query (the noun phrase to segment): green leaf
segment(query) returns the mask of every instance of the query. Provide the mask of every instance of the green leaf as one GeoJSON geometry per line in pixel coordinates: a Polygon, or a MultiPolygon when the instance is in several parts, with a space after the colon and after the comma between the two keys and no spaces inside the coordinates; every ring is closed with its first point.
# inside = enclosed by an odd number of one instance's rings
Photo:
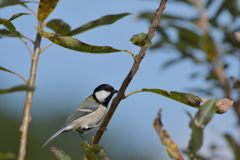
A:
{"type": "Polygon", "coordinates": [[[46,25],[47,27],[51,29],[56,33],[60,35],[64,35],[68,34],[71,30],[71,26],[62,20],[60,19],[53,19],[49,21],[48,21],[46,25]]]}
{"type": "Polygon", "coordinates": [[[85,148],[86,152],[86,154],[83,160],[110,160],[107,156],[103,148],[98,144],[94,145],[90,145],[87,143],[83,141],[82,143],[81,143],[84,148],[85,148]]]}
{"type": "Polygon", "coordinates": [[[17,31],[15,27],[10,20],[5,19],[1,19],[0,17],[0,24],[4,25],[7,29],[18,37],[19,37],[19,38],[23,36],[17,31]]]}
{"type": "Polygon", "coordinates": [[[194,95],[190,93],[185,93],[173,91],[168,92],[168,91],[160,89],[153,89],[143,88],[142,91],[146,92],[150,92],[158,94],[174,100],[187,105],[194,107],[198,107],[202,101],[202,99],[197,96],[194,95]]]}
{"type": "Polygon", "coordinates": [[[237,142],[231,135],[227,134],[224,135],[225,140],[229,143],[228,144],[230,147],[234,156],[234,160],[239,160],[240,158],[240,151],[239,153],[240,149],[240,146],[237,142]]]}
{"type": "Polygon", "coordinates": [[[34,90],[34,89],[26,85],[17,85],[19,86],[15,86],[10,88],[4,89],[0,89],[0,94],[6,94],[14,92],[25,91],[34,90]]]}
{"type": "Polygon", "coordinates": [[[50,149],[54,155],[57,160],[71,160],[71,157],[68,155],[63,151],[62,150],[55,147],[51,147],[50,149]]]}
{"type": "Polygon", "coordinates": [[[0,0],[0,8],[6,7],[14,5],[17,5],[23,3],[29,3],[30,1],[14,0],[0,0]]]}
{"type": "Polygon", "coordinates": [[[27,13],[17,13],[13,15],[9,18],[9,22],[10,21],[14,20],[24,15],[30,15],[27,13]]]}
{"type": "Polygon", "coordinates": [[[205,51],[206,55],[208,60],[212,62],[216,60],[217,56],[217,50],[214,40],[210,34],[209,33],[205,33],[202,39],[203,51],[205,51]]]}
{"type": "Polygon", "coordinates": [[[3,37],[17,37],[15,34],[6,29],[0,29],[0,38],[3,37]]]}
{"type": "Polygon", "coordinates": [[[54,9],[58,3],[59,0],[40,0],[38,10],[38,20],[40,23],[41,24],[50,14],[54,9]]]}
{"type": "Polygon", "coordinates": [[[144,47],[142,46],[149,47],[151,45],[151,41],[148,37],[146,33],[138,33],[140,34],[133,35],[130,39],[131,42],[136,45],[140,47],[144,47]]]}
{"type": "Polygon", "coordinates": [[[8,69],[1,66],[0,65],[0,70],[3,71],[14,74],[14,75],[18,75],[18,74],[8,69]]]}
{"type": "Polygon", "coordinates": [[[201,39],[201,36],[199,34],[192,30],[187,28],[181,27],[178,26],[178,27],[175,26],[178,31],[179,37],[179,41],[183,43],[183,41],[185,45],[189,45],[194,48],[199,48],[199,43],[201,39]]]}
{"type": "Polygon", "coordinates": [[[10,152],[5,152],[7,153],[3,152],[5,153],[1,152],[0,153],[0,160],[12,160],[16,159],[15,155],[14,154],[10,152]]]}
{"type": "Polygon", "coordinates": [[[209,122],[210,122],[214,115],[216,111],[216,100],[208,100],[207,102],[202,105],[201,106],[199,110],[191,121],[189,125],[192,130],[191,138],[188,145],[188,150],[189,158],[193,160],[196,156],[198,151],[201,147],[203,142],[203,133],[204,129],[209,122]]]}
{"type": "Polygon", "coordinates": [[[85,43],[78,40],[74,38],[67,36],[61,36],[56,34],[43,31],[40,31],[39,29],[39,33],[44,37],[48,39],[54,43],[66,48],[77,51],[85,52],[90,53],[107,53],[120,52],[121,50],[113,48],[114,47],[106,46],[96,46],[85,43]]]}
{"type": "Polygon", "coordinates": [[[122,18],[130,14],[128,13],[122,13],[118,14],[106,15],[100,18],[93,21],[87,23],[75,29],[74,29],[68,33],[68,36],[72,36],[86,31],[91,29],[105,25],[109,25],[112,24],[122,18]]]}
{"type": "Polygon", "coordinates": [[[170,158],[177,160],[183,160],[183,158],[182,154],[177,145],[171,138],[168,132],[164,129],[163,124],[161,120],[161,111],[159,111],[158,116],[154,121],[154,123],[153,125],[156,131],[159,136],[161,141],[165,148],[170,158]]]}

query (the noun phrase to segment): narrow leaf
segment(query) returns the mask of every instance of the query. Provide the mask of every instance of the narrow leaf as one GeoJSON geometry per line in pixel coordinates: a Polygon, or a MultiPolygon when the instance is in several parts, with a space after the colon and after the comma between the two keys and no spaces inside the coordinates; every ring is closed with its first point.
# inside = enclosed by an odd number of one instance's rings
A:
{"type": "Polygon", "coordinates": [[[23,3],[26,4],[24,3],[29,3],[30,1],[15,0],[0,0],[0,8],[11,6],[16,5],[23,3]]]}
{"type": "Polygon", "coordinates": [[[71,157],[68,155],[63,151],[62,150],[55,147],[51,147],[50,149],[54,155],[57,160],[71,160],[71,157]]]}
{"type": "Polygon", "coordinates": [[[146,33],[138,33],[140,34],[133,35],[130,39],[131,42],[136,45],[140,47],[144,47],[142,46],[149,47],[151,44],[151,40],[148,38],[146,33]]]}
{"type": "Polygon", "coordinates": [[[47,22],[46,26],[51,29],[56,33],[60,35],[65,35],[70,32],[71,28],[71,26],[62,20],[60,19],[54,19],[50,20],[49,22],[47,22]]]}
{"type": "Polygon", "coordinates": [[[17,37],[15,34],[6,29],[0,29],[0,37],[17,37]]]}
{"type": "Polygon", "coordinates": [[[54,43],[66,48],[72,49],[72,50],[84,52],[91,53],[107,53],[120,52],[121,50],[113,48],[114,47],[106,46],[96,46],[85,43],[78,40],[74,38],[67,36],[61,36],[56,34],[43,31],[39,31],[40,34],[44,37],[48,39],[54,43]]]}
{"type": "Polygon", "coordinates": [[[72,36],[86,31],[91,29],[105,25],[109,25],[112,24],[122,18],[130,14],[128,13],[120,13],[122,14],[117,14],[107,15],[93,21],[87,23],[77,28],[72,30],[72,31],[67,34],[70,36],[72,36]]]}
{"type": "Polygon", "coordinates": [[[177,145],[171,138],[168,132],[163,128],[163,124],[161,120],[161,111],[158,112],[158,116],[159,117],[155,118],[154,123],[153,125],[156,131],[159,136],[161,141],[165,148],[170,158],[177,160],[184,160],[182,154],[177,145]]]}
{"type": "Polygon", "coordinates": [[[14,92],[25,91],[34,90],[34,89],[26,85],[19,85],[17,86],[5,89],[0,89],[0,94],[6,94],[14,92]]]}
{"type": "Polygon", "coordinates": [[[94,145],[89,145],[88,143],[84,142],[82,142],[82,146],[84,147],[86,151],[86,156],[85,154],[84,160],[110,160],[107,156],[103,148],[99,145],[98,144],[94,145]]]}
{"type": "Polygon", "coordinates": [[[160,89],[153,89],[143,88],[142,91],[146,92],[150,92],[154,93],[159,94],[166,97],[174,100],[187,105],[194,107],[198,107],[202,101],[199,97],[190,93],[184,93],[173,91],[168,92],[168,91],[160,89]]]}
{"type": "Polygon", "coordinates": [[[1,19],[0,17],[0,24],[4,25],[7,29],[18,37],[21,37],[21,34],[17,31],[15,27],[10,20],[5,19],[1,19]]]}
{"type": "Polygon", "coordinates": [[[41,23],[47,18],[54,9],[56,6],[59,0],[40,0],[39,4],[38,13],[38,21],[41,23]]]}
{"type": "Polygon", "coordinates": [[[234,156],[234,160],[239,160],[240,158],[240,151],[239,153],[240,149],[240,146],[237,142],[231,135],[227,134],[224,135],[225,140],[229,143],[228,144],[230,147],[234,156]]]}
{"type": "Polygon", "coordinates": [[[216,111],[216,100],[208,100],[207,102],[202,105],[201,106],[199,110],[191,121],[189,125],[192,130],[191,138],[188,145],[188,151],[189,157],[190,159],[194,159],[197,155],[198,150],[201,148],[203,141],[203,133],[204,129],[209,122],[210,122],[214,115],[216,111]]]}
{"type": "Polygon", "coordinates": [[[217,50],[214,40],[210,34],[208,33],[204,34],[204,35],[202,39],[202,45],[203,45],[202,47],[206,54],[207,59],[212,62],[215,60],[216,60],[217,56],[217,50]]]}
{"type": "Polygon", "coordinates": [[[13,15],[8,19],[11,21],[16,19],[24,15],[30,15],[27,13],[17,13],[13,15]]]}
{"type": "Polygon", "coordinates": [[[8,69],[1,66],[0,65],[0,70],[3,71],[14,74],[15,75],[16,75],[18,74],[8,69]]]}

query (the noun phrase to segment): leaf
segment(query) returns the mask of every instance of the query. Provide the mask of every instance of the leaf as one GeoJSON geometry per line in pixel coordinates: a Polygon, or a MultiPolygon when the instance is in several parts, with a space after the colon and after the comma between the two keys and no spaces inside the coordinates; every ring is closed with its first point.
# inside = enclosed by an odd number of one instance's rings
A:
{"type": "Polygon", "coordinates": [[[132,43],[140,47],[144,47],[142,46],[149,47],[151,44],[151,40],[148,38],[146,33],[138,33],[140,34],[133,35],[130,40],[132,43]]]}
{"type": "Polygon", "coordinates": [[[96,46],[85,43],[78,40],[74,38],[67,36],[60,36],[56,34],[51,33],[43,31],[39,31],[40,34],[44,37],[48,39],[54,43],[66,48],[77,51],[85,52],[90,53],[107,53],[120,52],[121,50],[113,48],[114,47],[106,46],[96,46]]]}
{"type": "Polygon", "coordinates": [[[63,151],[62,150],[55,147],[51,147],[50,149],[51,151],[54,155],[57,160],[71,160],[71,157],[68,155],[63,151]]]}
{"type": "Polygon", "coordinates": [[[184,93],[173,91],[168,92],[168,91],[160,89],[152,89],[144,88],[140,91],[146,92],[150,92],[158,94],[174,100],[187,105],[194,107],[198,107],[202,101],[202,99],[197,96],[194,95],[190,93],[184,93]]]}
{"type": "Polygon", "coordinates": [[[189,125],[192,130],[191,138],[188,145],[188,151],[189,157],[190,159],[194,159],[196,157],[197,153],[197,151],[201,148],[203,141],[203,133],[204,129],[209,122],[210,122],[214,115],[216,111],[216,100],[208,100],[207,102],[202,105],[198,111],[195,116],[191,121],[189,125]]]}
{"type": "Polygon", "coordinates": [[[158,116],[159,117],[155,118],[154,123],[153,125],[156,131],[159,136],[161,141],[165,148],[170,158],[177,160],[184,160],[182,154],[177,145],[171,138],[168,132],[163,128],[163,124],[161,120],[161,111],[158,112],[158,116]]]}
{"type": "Polygon", "coordinates": [[[18,74],[8,69],[1,66],[0,65],[0,70],[3,71],[14,74],[14,75],[18,75],[18,74]]]}
{"type": "Polygon", "coordinates": [[[27,85],[17,85],[19,86],[15,86],[10,88],[4,89],[0,89],[0,94],[6,94],[14,92],[24,91],[35,90],[27,85]]]}
{"type": "Polygon", "coordinates": [[[0,8],[6,7],[14,5],[17,5],[23,3],[29,3],[30,1],[14,0],[0,0],[0,8]]]}
{"type": "Polygon", "coordinates": [[[229,143],[228,144],[230,147],[234,156],[234,160],[239,160],[240,158],[240,151],[239,153],[240,149],[240,146],[234,138],[229,134],[225,134],[224,136],[225,140],[229,143]]]}
{"type": "Polygon", "coordinates": [[[9,18],[9,22],[10,21],[14,20],[24,15],[30,15],[27,13],[17,13],[13,15],[9,18]]]}
{"type": "Polygon", "coordinates": [[[71,26],[62,20],[60,19],[54,19],[50,20],[49,22],[47,22],[46,26],[51,29],[56,33],[60,35],[65,35],[70,32],[71,28],[71,26]]]}
{"type": "Polygon", "coordinates": [[[212,62],[216,60],[217,56],[217,49],[214,41],[212,37],[209,33],[205,33],[202,39],[202,43],[203,47],[202,47],[206,54],[208,60],[212,62]]]}
{"type": "Polygon", "coordinates": [[[84,147],[86,151],[86,156],[85,154],[84,160],[110,160],[107,156],[103,148],[98,144],[93,145],[89,145],[89,144],[83,141],[82,143],[81,143],[83,147],[84,147]]]}
{"type": "Polygon", "coordinates": [[[122,13],[118,14],[106,15],[100,18],[93,21],[91,21],[75,29],[74,29],[68,33],[68,36],[73,36],[91,29],[105,25],[109,25],[112,24],[122,18],[130,14],[128,13],[122,13]]]}
{"type": "Polygon", "coordinates": [[[3,37],[17,37],[15,34],[6,29],[0,29],[0,38],[3,37]]]}
{"type": "Polygon", "coordinates": [[[0,160],[12,160],[16,159],[16,158],[14,154],[10,152],[5,152],[7,153],[0,152],[0,160]]]}
{"type": "Polygon", "coordinates": [[[15,27],[12,23],[12,22],[6,19],[1,19],[0,17],[0,24],[4,25],[7,29],[18,37],[19,37],[19,38],[23,36],[17,31],[15,27]]]}
{"type": "Polygon", "coordinates": [[[38,20],[40,23],[41,24],[50,14],[54,9],[56,6],[59,0],[40,0],[38,10],[38,20]]]}

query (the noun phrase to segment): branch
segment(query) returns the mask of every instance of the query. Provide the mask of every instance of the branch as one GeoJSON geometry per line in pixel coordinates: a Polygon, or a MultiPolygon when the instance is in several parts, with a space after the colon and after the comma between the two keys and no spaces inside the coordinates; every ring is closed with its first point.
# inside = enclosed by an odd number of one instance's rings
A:
{"type": "MultiPolygon", "coordinates": [[[[117,107],[122,100],[123,100],[125,91],[130,83],[131,81],[134,77],[139,68],[139,66],[143,58],[145,57],[147,49],[150,48],[147,46],[142,46],[138,54],[135,56],[134,61],[134,62],[131,69],[126,77],[123,82],[120,88],[118,93],[112,102],[110,108],[99,127],[98,131],[97,132],[92,141],[92,144],[97,144],[100,140],[104,132],[106,127],[110,121],[117,107]]],[[[158,9],[156,10],[154,18],[150,27],[149,28],[147,35],[150,40],[154,37],[155,32],[160,20],[162,13],[165,8],[167,1],[168,0],[162,0],[160,4],[158,9]]]]}
{"type": "MultiPolygon", "coordinates": [[[[25,160],[26,154],[26,149],[27,139],[29,124],[31,120],[30,110],[31,108],[33,95],[34,91],[32,90],[28,90],[27,93],[25,101],[23,117],[22,122],[20,129],[21,136],[20,137],[20,143],[18,156],[18,160],[25,160]]],[[[32,56],[31,68],[30,72],[30,76],[28,82],[29,87],[30,87],[34,88],[36,79],[37,64],[38,64],[39,57],[41,50],[40,45],[41,41],[41,37],[39,33],[37,33],[36,36],[36,38],[34,46],[34,53],[32,56]]]]}

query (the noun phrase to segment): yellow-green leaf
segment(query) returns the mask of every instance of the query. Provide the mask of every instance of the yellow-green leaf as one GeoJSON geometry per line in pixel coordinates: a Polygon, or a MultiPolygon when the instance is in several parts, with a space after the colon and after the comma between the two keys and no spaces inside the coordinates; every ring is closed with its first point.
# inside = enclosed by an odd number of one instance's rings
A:
{"type": "Polygon", "coordinates": [[[0,89],[0,94],[6,94],[14,92],[25,91],[32,90],[34,89],[26,85],[17,85],[19,86],[15,86],[10,88],[4,89],[0,89]]]}
{"type": "Polygon", "coordinates": [[[194,107],[198,107],[202,101],[202,99],[197,96],[190,93],[185,93],[173,91],[168,91],[160,89],[154,89],[144,88],[140,91],[146,92],[150,92],[154,93],[159,94],[166,97],[174,100],[187,105],[194,107]]]}
{"type": "Polygon", "coordinates": [[[165,148],[170,158],[177,160],[184,160],[182,154],[177,145],[171,138],[168,132],[163,128],[163,124],[161,120],[161,111],[158,112],[158,116],[159,117],[155,118],[154,123],[153,125],[156,131],[159,136],[161,141],[165,148]]]}
{"type": "Polygon", "coordinates": [[[17,13],[13,15],[8,19],[11,21],[16,19],[24,15],[29,15],[29,13],[17,13]]]}
{"type": "Polygon", "coordinates": [[[68,33],[68,36],[72,36],[86,31],[100,26],[113,24],[113,23],[122,18],[130,14],[128,13],[120,13],[122,14],[117,14],[107,15],[93,21],[91,21],[77,28],[72,30],[72,31],[68,33]]]}
{"type": "Polygon", "coordinates": [[[55,147],[51,147],[50,149],[54,155],[57,160],[71,160],[71,157],[68,155],[63,151],[62,150],[55,147]]]}
{"type": "Polygon", "coordinates": [[[5,19],[1,19],[0,17],[0,24],[4,25],[7,29],[18,37],[20,38],[22,35],[17,31],[15,27],[10,20],[5,19]]]}
{"type": "Polygon", "coordinates": [[[15,160],[16,158],[14,154],[10,152],[0,152],[0,160],[15,160]]]}
{"type": "Polygon", "coordinates": [[[197,155],[198,150],[201,148],[203,141],[203,133],[204,129],[209,122],[210,122],[214,115],[216,111],[216,100],[209,100],[202,105],[201,106],[199,110],[191,121],[189,125],[192,130],[191,138],[188,145],[188,154],[190,159],[194,159],[197,155]]]}
{"type": "Polygon", "coordinates": [[[130,40],[132,43],[138,46],[143,47],[143,46],[148,47],[151,45],[151,40],[148,38],[146,33],[138,33],[140,34],[133,35],[130,40]]]}
{"type": "Polygon", "coordinates": [[[83,141],[82,144],[82,145],[85,149],[86,150],[86,154],[83,160],[110,160],[106,154],[106,153],[103,148],[99,145],[98,144],[92,145],[89,144],[83,141]]]}
{"type": "Polygon", "coordinates": [[[114,47],[106,46],[98,46],[92,45],[82,42],[81,41],[76,39],[69,36],[61,36],[56,34],[43,31],[39,30],[39,33],[44,37],[48,39],[54,43],[63,47],[77,51],[79,51],[89,53],[107,53],[120,52],[121,50],[113,48],[114,47]]]}
{"type": "Polygon", "coordinates": [[[38,21],[41,23],[47,18],[54,9],[56,6],[59,0],[40,0],[39,4],[38,13],[38,21]]]}
{"type": "Polygon", "coordinates": [[[217,56],[217,50],[214,40],[210,34],[209,33],[205,33],[202,40],[203,49],[205,52],[208,60],[212,62],[216,60],[217,56]]]}
{"type": "Polygon", "coordinates": [[[65,35],[69,33],[71,29],[71,26],[65,22],[61,19],[54,19],[50,20],[49,22],[47,22],[46,26],[51,29],[56,33],[60,35],[65,35]]]}

